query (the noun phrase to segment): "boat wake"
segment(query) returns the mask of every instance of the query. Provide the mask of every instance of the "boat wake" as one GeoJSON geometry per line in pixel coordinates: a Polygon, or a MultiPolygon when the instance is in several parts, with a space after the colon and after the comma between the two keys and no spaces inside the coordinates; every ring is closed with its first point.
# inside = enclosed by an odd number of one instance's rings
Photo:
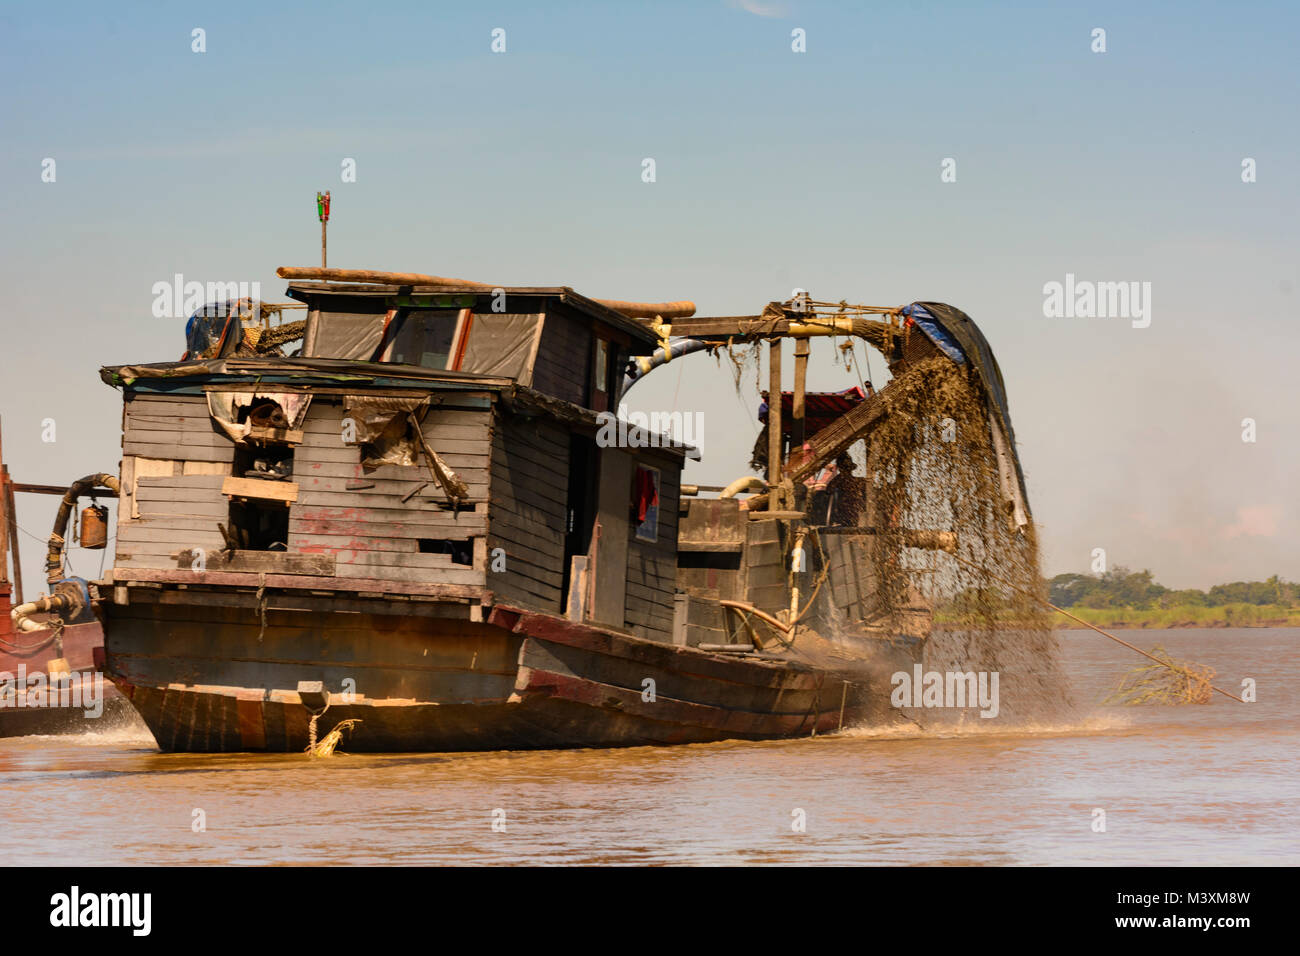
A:
{"type": "Polygon", "coordinates": [[[41,735],[31,735],[13,738],[27,744],[52,744],[76,747],[103,748],[144,747],[156,749],[157,745],[153,736],[142,721],[128,719],[96,730],[73,734],[41,735]]]}
{"type": "Polygon", "coordinates": [[[982,720],[978,718],[950,723],[929,722],[924,726],[918,723],[907,723],[884,726],[863,724],[846,728],[835,737],[862,739],[932,739],[982,737],[1036,737],[1101,735],[1128,730],[1135,725],[1128,714],[1112,713],[1093,713],[1075,720],[1008,722],[982,720]]]}

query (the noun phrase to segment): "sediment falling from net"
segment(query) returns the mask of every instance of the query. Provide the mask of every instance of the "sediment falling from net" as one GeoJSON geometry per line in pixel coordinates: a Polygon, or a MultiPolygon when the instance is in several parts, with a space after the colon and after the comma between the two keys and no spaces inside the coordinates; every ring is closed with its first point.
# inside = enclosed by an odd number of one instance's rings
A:
{"type": "MultiPolygon", "coordinates": [[[[884,391],[890,411],[866,442],[865,523],[873,524],[879,611],[884,619],[904,619],[926,605],[933,609],[933,629],[925,644],[923,664],[926,671],[999,674],[999,723],[1038,721],[1062,716],[1071,710],[1052,621],[1039,603],[999,582],[1000,578],[1031,594],[1046,598],[1032,523],[1016,529],[1000,485],[985,403],[966,369],[938,356],[895,371],[897,376],[884,391]],[[952,539],[935,531],[955,536],[955,553],[969,563],[964,564],[942,549],[913,547],[918,532],[953,547],[952,539]]],[[[955,717],[951,711],[924,711],[926,722],[955,717]]],[[[969,722],[971,713],[954,715],[969,722]]]]}

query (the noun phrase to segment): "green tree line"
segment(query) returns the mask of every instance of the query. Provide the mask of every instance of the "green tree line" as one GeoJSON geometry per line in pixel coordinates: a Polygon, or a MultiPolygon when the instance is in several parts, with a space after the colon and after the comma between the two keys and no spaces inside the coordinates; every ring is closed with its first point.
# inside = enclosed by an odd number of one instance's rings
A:
{"type": "Polygon", "coordinates": [[[1048,581],[1049,601],[1061,607],[1150,609],[1193,606],[1216,607],[1237,604],[1295,606],[1300,605],[1300,583],[1284,581],[1276,574],[1264,581],[1241,581],[1215,585],[1207,591],[1192,589],[1173,590],[1158,584],[1150,570],[1133,571],[1120,565],[1097,576],[1072,573],[1059,574],[1048,581]]]}

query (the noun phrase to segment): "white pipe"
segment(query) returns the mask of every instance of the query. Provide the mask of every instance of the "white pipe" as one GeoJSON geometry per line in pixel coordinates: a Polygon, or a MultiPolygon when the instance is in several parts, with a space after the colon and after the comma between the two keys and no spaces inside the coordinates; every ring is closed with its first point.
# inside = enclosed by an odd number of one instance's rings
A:
{"type": "Polygon", "coordinates": [[[767,483],[757,476],[745,476],[730,483],[720,494],[720,498],[731,498],[743,491],[767,491],[767,483]]]}
{"type": "Polygon", "coordinates": [[[49,605],[50,597],[41,597],[34,601],[15,606],[11,611],[11,618],[16,629],[20,632],[27,633],[40,630],[47,630],[49,625],[35,622],[29,619],[28,615],[47,611],[51,609],[49,605]]]}

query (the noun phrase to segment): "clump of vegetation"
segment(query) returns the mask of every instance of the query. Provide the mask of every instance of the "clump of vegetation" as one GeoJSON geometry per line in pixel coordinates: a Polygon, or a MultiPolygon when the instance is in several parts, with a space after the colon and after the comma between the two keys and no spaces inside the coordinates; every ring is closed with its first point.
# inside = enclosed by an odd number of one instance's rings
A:
{"type": "Polygon", "coordinates": [[[309,754],[314,757],[328,757],[333,755],[342,738],[345,731],[350,731],[362,721],[358,719],[347,719],[342,721],[318,743],[314,743],[308,747],[309,754]]]}
{"type": "Polygon", "coordinates": [[[1104,705],[1156,705],[1209,704],[1213,688],[1211,683],[1215,675],[1214,668],[1172,658],[1163,646],[1155,645],[1149,654],[1162,662],[1137,667],[1124,676],[1115,690],[1103,701],[1104,705]]]}

